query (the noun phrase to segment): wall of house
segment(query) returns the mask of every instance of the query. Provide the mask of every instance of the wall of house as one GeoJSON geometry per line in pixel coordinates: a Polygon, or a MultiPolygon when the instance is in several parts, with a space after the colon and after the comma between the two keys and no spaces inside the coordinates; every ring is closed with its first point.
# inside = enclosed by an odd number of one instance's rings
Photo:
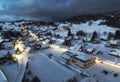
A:
{"type": "Polygon", "coordinates": [[[83,68],[87,68],[95,64],[95,59],[91,59],[91,60],[85,63],[79,60],[75,59],[73,59],[74,63],[79,66],[83,68]]]}

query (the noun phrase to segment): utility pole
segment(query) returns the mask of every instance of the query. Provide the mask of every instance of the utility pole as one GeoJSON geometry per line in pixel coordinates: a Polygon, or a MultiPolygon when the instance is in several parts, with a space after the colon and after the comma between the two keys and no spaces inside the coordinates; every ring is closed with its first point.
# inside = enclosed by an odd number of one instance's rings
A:
{"type": "Polygon", "coordinates": [[[118,58],[116,56],[114,63],[117,64],[118,58]]]}

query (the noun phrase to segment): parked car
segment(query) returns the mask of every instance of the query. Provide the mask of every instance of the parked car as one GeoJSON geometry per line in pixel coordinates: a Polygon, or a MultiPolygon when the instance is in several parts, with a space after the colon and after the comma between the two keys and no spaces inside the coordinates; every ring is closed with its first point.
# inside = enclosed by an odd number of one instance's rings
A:
{"type": "Polygon", "coordinates": [[[111,50],[109,53],[109,55],[111,55],[115,56],[120,57],[120,50],[114,49],[115,50],[111,50]]]}

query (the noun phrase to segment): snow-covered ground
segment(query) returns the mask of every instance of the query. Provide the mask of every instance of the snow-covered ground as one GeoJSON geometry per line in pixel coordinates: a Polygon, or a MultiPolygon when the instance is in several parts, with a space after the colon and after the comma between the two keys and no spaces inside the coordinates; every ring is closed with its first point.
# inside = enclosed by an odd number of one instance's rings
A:
{"type": "Polygon", "coordinates": [[[28,61],[26,53],[22,53],[21,55],[15,57],[19,58],[18,59],[18,62],[14,64],[10,65],[6,65],[1,67],[5,74],[7,78],[8,82],[21,82],[23,78],[26,68],[27,62],[28,61]]]}
{"type": "MultiPolygon", "coordinates": [[[[98,81],[101,82],[111,82],[116,81],[114,82],[119,82],[120,79],[118,78],[120,77],[119,74],[118,75],[118,77],[114,77],[114,75],[115,73],[119,73],[120,69],[117,67],[111,66],[113,65],[104,64],[97,62],[95,65],[87,69],[83,69],[79,67],[76,67],[74,64],[73,67],[75,66],[76,69],[81,69],[79,70],[84,71],[91,75],[95,75],[95,79],[96,77],[98,81]],[[107,75],[101,72],[104,70],[107,70],[109,73],[107,75]],[[109,78],[111,79],[108,79],[109,78]]],[[[57,56],[57,57],[61,55],[59,51],[58,52],[56,48],[52,49],[49,49],[41,51],[42,53],[46,54],[51,53],[55,56],[57,56]]]]}
{"type": "Polygon", "coordinates": [[[8,81],[5,75],[1,69],[0,70],[0,82],[8,82],[8,81]]]}
{"type": "MultiPolygon", "coordinates": [[[[18,58],[18,62],[17,64],[5,65],[1,66],[9,82],[20,82],[22,79],[26,70],[27,61],[29,61],[28,67],[32,72],[33,75],[38,77],[42,82],[64,82],[64,81],[74,77],[79,77],[75,75],[80,73],[77,72],[85,72],[91,75],[94,75],[96,79],[100,82],[119,82],[120,80],[120,76],[118,73],[118,77],[114,77],[114,74],[119,72],[120,71],[117,64],[114,64],[115,62],[120,63],[120,58],[113,56],[109,55],[109,52],[114,49],[118,49],[119,51],[119,46],[117,47],[107,47],[108,41],[104,41],[100,39],[100,38],[106,34],[110,33],[115,34],[116,30],[120,30],[120,29],[116,28],[114,28],[104,25],[98,25],[99,23],[103,21],[104,20],[100,20],[96,21],[92,21],[92,25],[89,25],[89,22],[80,24],[74,24],[70,25],[70,23],[65,23],[67,24],[62,23],[58,23],[59,25],[58,27],[52,26],[46,27],[48,26],[36,26],[32,25],[32,26],[19,27],[19,25],[26,23],[24,22],[17,23],[13,24],[9,23],[3,23],[5,24],[0,23],[0,25],[2,25],[4,31],[11,30],[9,29],[14,29],[14,31],[19,31],[22,35],[22,37],[14,39],[10,42],[4,41],[4,37],[0,42],[4,49],[0,49],[0,58],[1,58],[7,55],[7,51],[9,51],[14,54],[18,47],[22,51],[24,51],[25,47],[30,47],[28,48],[33,49],[37,47],[40,47],[41,42],[45,42],[49,43],[49,41],[54,41],[52,42],[54,43],[50,44],[50,48],[39,50],[39,49],[32,52],[29,57],[24,53],[16,56],[17,60],[18,58]],[[109,64],[96,62],[97,63],[93,66],[87,69],[83,69],[77,66],[72,63],[70,65],[66,65],[66,63],[61,57],[62,53],[74,48],[74,49],[79,50],[80,46],[84,47],[82,52],[87,54],[88,55],[93,55],[93,53],[86,53],[86,51],[84,50],[90,49],[94,49],[95,52],[102,52],[101,54],[95,55],[99,58],[103,60],[108,63],[113,62],[111,63],[117,66],[114,66],[109,64]],[[91,42],[83,42],[84,37],[85,38],[91,38],[91,36],[77,36],[76,33],[81,30],[87,34],[92,34],[95,30],[98,34],[98,39],[101,42],[95,44],[91,42]],[[67,46],[63,45],[63,43],[67,38],[71,38],[68,35],[68,31],[62,29],[66,26],[71,29],[71,31],[73,35],[71,40],[72,46],[67,46]],[[13,47],[13,43],[17,41],[17,39],[23,41],[22,45],[16,44],[15,48],[13,47]],[[107,75],[101,72],[104,70],[104,69],[108,71],[107,75]],[[74,37],[78,37],[78,39],[74,39],[74,37]],[[48,57],[52,54],[52,58],[48,57]],[[30,42],[30,38],[32,39],[30,42]]],[[[80,78],[80,80],[78,81],[84,80],[80,78]]],[[[2,37],[1,34],[0,37],[2,37]]]]}
{"type": "MultiPolygon", "coordinates": [[[[108,65],[99,63],[95,63],[97,64],[85,70],[83,68],[83,70],[87,72],[87,73],[94,74],[95,74],[95,76],[98,80],[100,82],[119,82],[120,80],[120,75],[119,77],[120,73],[120,68],[118,68],[108,65]],[[107,70],[108,72],[108,74],[106,74],[102,73],[103,70],[107,70]],[[116,73],[118,73],[118,77],[114,77],[115,72],[116,73]]],[[[81,69],[81,70],[82,70],[82,69],[81,69]]]]}
{"type": "Polygon", "coordinates": [[[58,64],[52,60],[51,60],[46,56],[43,54],[39,52],[38,53],[32,54],[32,55],[29,62],[29,69],[32,71],[33,75],[38,76],[40,78],[41,82],[65,82],[70,79],[73,78],[74,78],[75,74],[74,76],[74,73],[62,67],[58,64]]]}
{"type": "Polygon", "coordinates": [[[81,24],[74,24],[69,28],[71,29],[73,33],[75,33],[80,30],[82,30],[86,32],[91,33],[95,31],[99,33],[104,33],[105,31],[108,32],[113,32],[113,33],[118,29],[116,28],[117,29],[113,28],[109,27],[110,26],[102,25],[97,25],[103,20],[97,20],[99,21],[94,21],[93,24],[89,25],[89,22],[81,24]]]}

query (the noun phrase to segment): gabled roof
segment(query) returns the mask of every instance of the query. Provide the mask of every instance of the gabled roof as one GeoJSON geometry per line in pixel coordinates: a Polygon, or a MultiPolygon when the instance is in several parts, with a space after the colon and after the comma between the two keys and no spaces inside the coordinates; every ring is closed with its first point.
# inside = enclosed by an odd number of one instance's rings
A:
{"type": "Polygon", "coordinates": [[[75,58],[82,60],[80,61],[85,61],[95,58],[91,55],[89,55],[85,53],[81,52],[77,50],[69,50],[71,51],[67,51],[72,54],[73,54],[73,56],[77,57],[75,58]]]}

